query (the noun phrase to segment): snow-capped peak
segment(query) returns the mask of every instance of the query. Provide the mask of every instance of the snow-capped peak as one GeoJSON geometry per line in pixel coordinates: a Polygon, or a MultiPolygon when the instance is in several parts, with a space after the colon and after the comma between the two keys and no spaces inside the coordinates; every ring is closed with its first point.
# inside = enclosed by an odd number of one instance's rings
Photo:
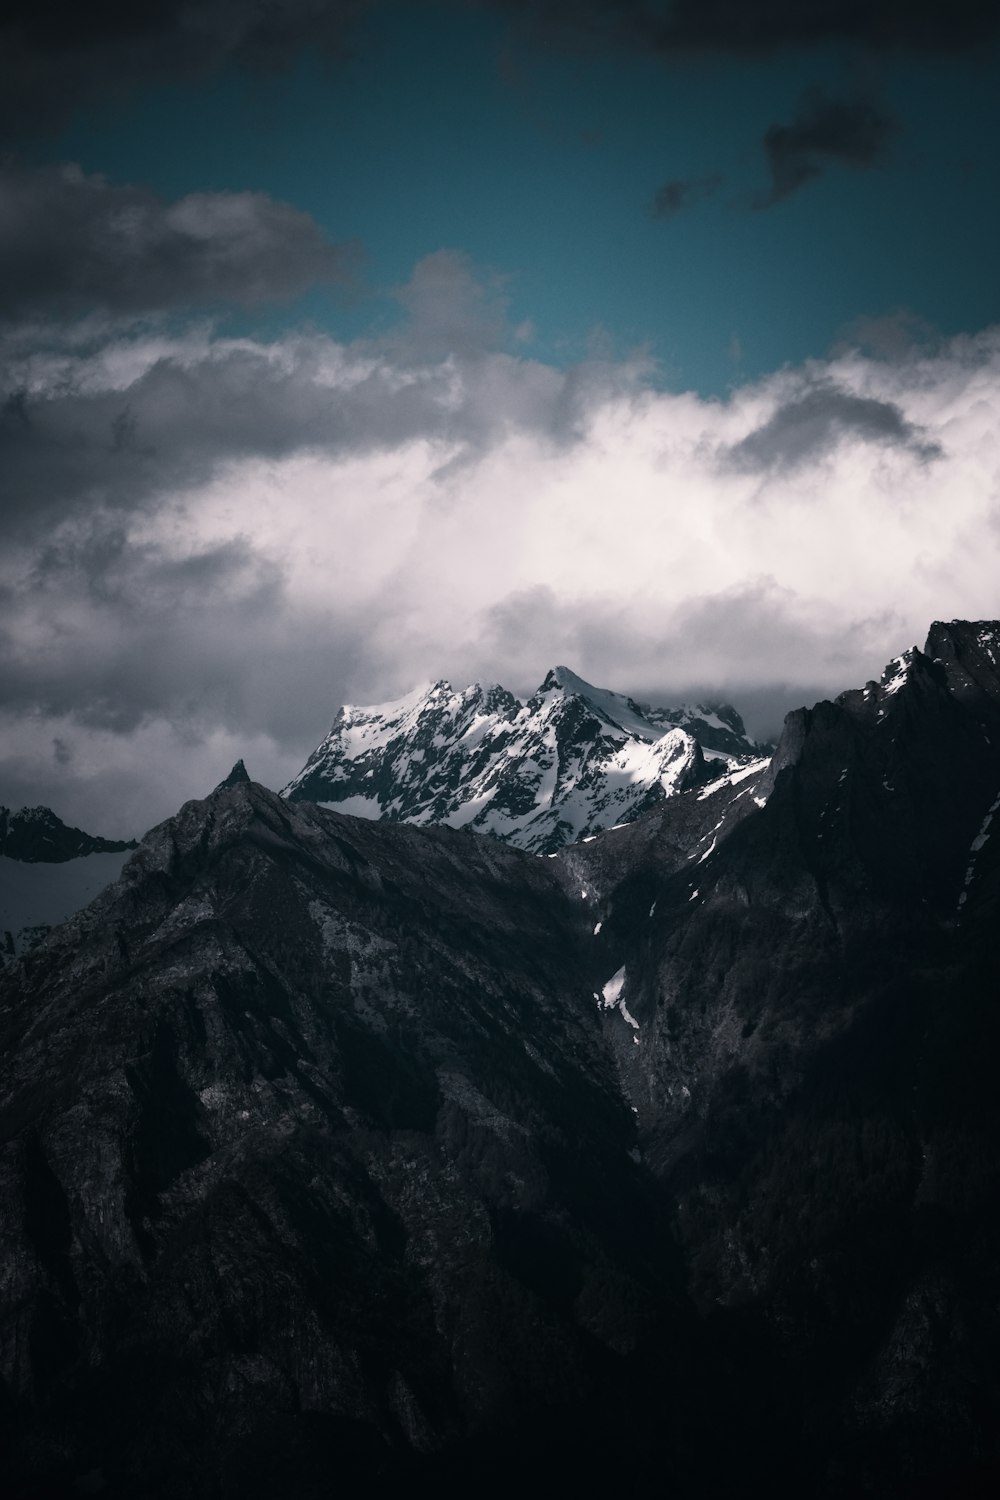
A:
{"type": "MultiPolygon", "coordinates": [[[[592,685],[564,666],[556,666],[526,703],[496,683],[475,683],[460,691],[444,680],[426,684],[397,700],[368,707],[344,705],[329,734],[283,794],[291,799],[317,801],[354,815],[472,828],[541,853],[630,820],[662,798],[704,780],[707,774],[697,735],[671,721],[671,710],[644,710],[631,697],[592,685]],[[669,716],[658,723],[653,714],[669,716]]],[[[709,755],[718,760],[723,752],[710,749],[709,755]]]]}
{"type": "Polygon", "coordinates": [[[649,741],[659,739],[665,731],[646,718],[640,706],[628,696],[592,685],[565,666],[556,666],[550,670],[532,701],[543,695],[557,690],[583,700],[605,717],[631,735],[649,741]]]}

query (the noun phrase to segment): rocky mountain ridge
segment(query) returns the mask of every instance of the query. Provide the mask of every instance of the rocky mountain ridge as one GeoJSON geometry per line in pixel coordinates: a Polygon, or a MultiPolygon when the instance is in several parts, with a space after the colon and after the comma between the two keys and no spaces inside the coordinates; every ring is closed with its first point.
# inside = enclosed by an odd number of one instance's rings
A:
{"type": "Polygon", "coordinates": [[[610,690],[595,688],[565,667],[555,667],[525,704],[497,684],[474,684],[458,693],[443,680],[396,701],[367,708],[344,705],[330,732],[282,794],[292,800],[312,800],[359,816],[467,828],[542,854],[637,817],[664,798],[761,755],[732,706],[655,709],[610,690]]]}
{"type": "Polygon", "coordinates": [[[922,1497],[994,1493],[1000,1469],[994,1366],[1000,1330],[1000,1105],[997,1100],[1000,844],[990,835],[1000,798],[1000,623],[950,622],[862,689],[790,715],[774,758],[662,800],[638,820],[541,857],[459,830],[357,819],[235,778],[149,834],[114,886],[9,972],[0,1003],[4,1301],[0,1318],[1,1413],[15,1494],[214,1497],[325,1496],[425,1484],[442,1494],[562,1486],[660,1493],[665,1478],[699,1496],[922,1497]]]}

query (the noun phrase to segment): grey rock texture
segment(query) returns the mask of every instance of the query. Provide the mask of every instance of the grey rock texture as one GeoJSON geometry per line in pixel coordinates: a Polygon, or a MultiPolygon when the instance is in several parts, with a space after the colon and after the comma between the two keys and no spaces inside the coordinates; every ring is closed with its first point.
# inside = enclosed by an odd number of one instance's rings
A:
{"type": "Polygon", "coordinates": [[[149,835],[117,884],[16,969],[4,992],[3,1166],[5,1305],[0,1362],[21,1472],[70,1485],[95,1471],[114,1494],[310,1493],[312,1462],[388,1474],[397,1452],[430,1454],[547,1410],[555,1420],[612,1382],[613,1371],[677,1299],[681,1274],[661,1206],[634,1158],[636,1127],[603,1041],[584,911],[545,862],[461,833],[381,826],[347,819],[240,782],[192,805],[149,835]],[[288,1471],[264,1477],[276,1447],[288,1471]]]}

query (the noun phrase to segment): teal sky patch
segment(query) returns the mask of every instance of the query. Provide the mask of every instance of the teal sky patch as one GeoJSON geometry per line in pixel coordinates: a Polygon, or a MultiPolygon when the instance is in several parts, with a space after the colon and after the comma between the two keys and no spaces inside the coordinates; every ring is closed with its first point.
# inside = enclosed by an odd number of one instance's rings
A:
{"type": "Polygon", "coordinates": [[[521,350],[556,363],[573,362],[598,342],[618,355],[641,345],[653,355],[663,384],[713,394],[790,362],[825,354],[858,318],[883,318],[903,308],[946,334],[981,327],[1000,316],[994,252],[1000,230],[995,72],[986,58],[883,58],[864,75],[835,49],[662,60],[619,51],[600,56],[532,48],[496,14],[410,6],[373,11],[345,63],[304,56],[278,76],[224,73],[194,84],[157,84],[79,113],[55,140],[33,148],[36,159],[71,159],[116,181],[142,182],[171,198],[195,190],[249,189],[267,192],[309,212],[335,238],[362,242],[364,286],[350,301],[317,292],[241,327],[276,332],[294,322],[312,322],[348,339],[386,330],[401,313],[391,291],[406,282],[416,261],[443,248],[463,252],[501,290],[521,350]],[[819,87],[829,98],[870,98],[893,124],[884,147],[867,163],[805,144],[806,183],[768,208],[756,207],[770,188],[765,133],[795,121],[804,94],[819,87]]]}

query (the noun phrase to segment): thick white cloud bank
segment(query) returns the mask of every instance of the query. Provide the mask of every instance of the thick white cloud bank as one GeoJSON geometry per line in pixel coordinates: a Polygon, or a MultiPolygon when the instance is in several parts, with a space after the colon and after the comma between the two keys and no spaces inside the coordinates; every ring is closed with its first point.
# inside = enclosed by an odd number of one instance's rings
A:
{"type": "Polygon", "coordinates": [[[275,783],[296,771],[342,701],[380,701],[428,678],[494,679],[527,691],[558,661],[594,681],[663,701],[712,692],[750,706],[758,733],[773,729],[778,707],[866,681],[897,651],[923,639],[931,619],[1000,615],[1000,329],[883,360],[850,351],[737,390],[723,403],[657,389],[656,371],[640,358],[557,370],[497,348],[478,292],[460,262],[436,260],[479,319],[459,354],[443,354],[421,332],[419,271],[407,293],[414,324],[392,340],[343,346],[320,334],[264,343],[216,338],[210,329],[92,328],[59,339],[7,334],[8,405],[3,420],[10,506],[0,566],[1,685],[5,702],[0,800],[49,800],[60,814],[102,833],[135,832],[211,786],[241,753],[257,778],[275,783]]]}

